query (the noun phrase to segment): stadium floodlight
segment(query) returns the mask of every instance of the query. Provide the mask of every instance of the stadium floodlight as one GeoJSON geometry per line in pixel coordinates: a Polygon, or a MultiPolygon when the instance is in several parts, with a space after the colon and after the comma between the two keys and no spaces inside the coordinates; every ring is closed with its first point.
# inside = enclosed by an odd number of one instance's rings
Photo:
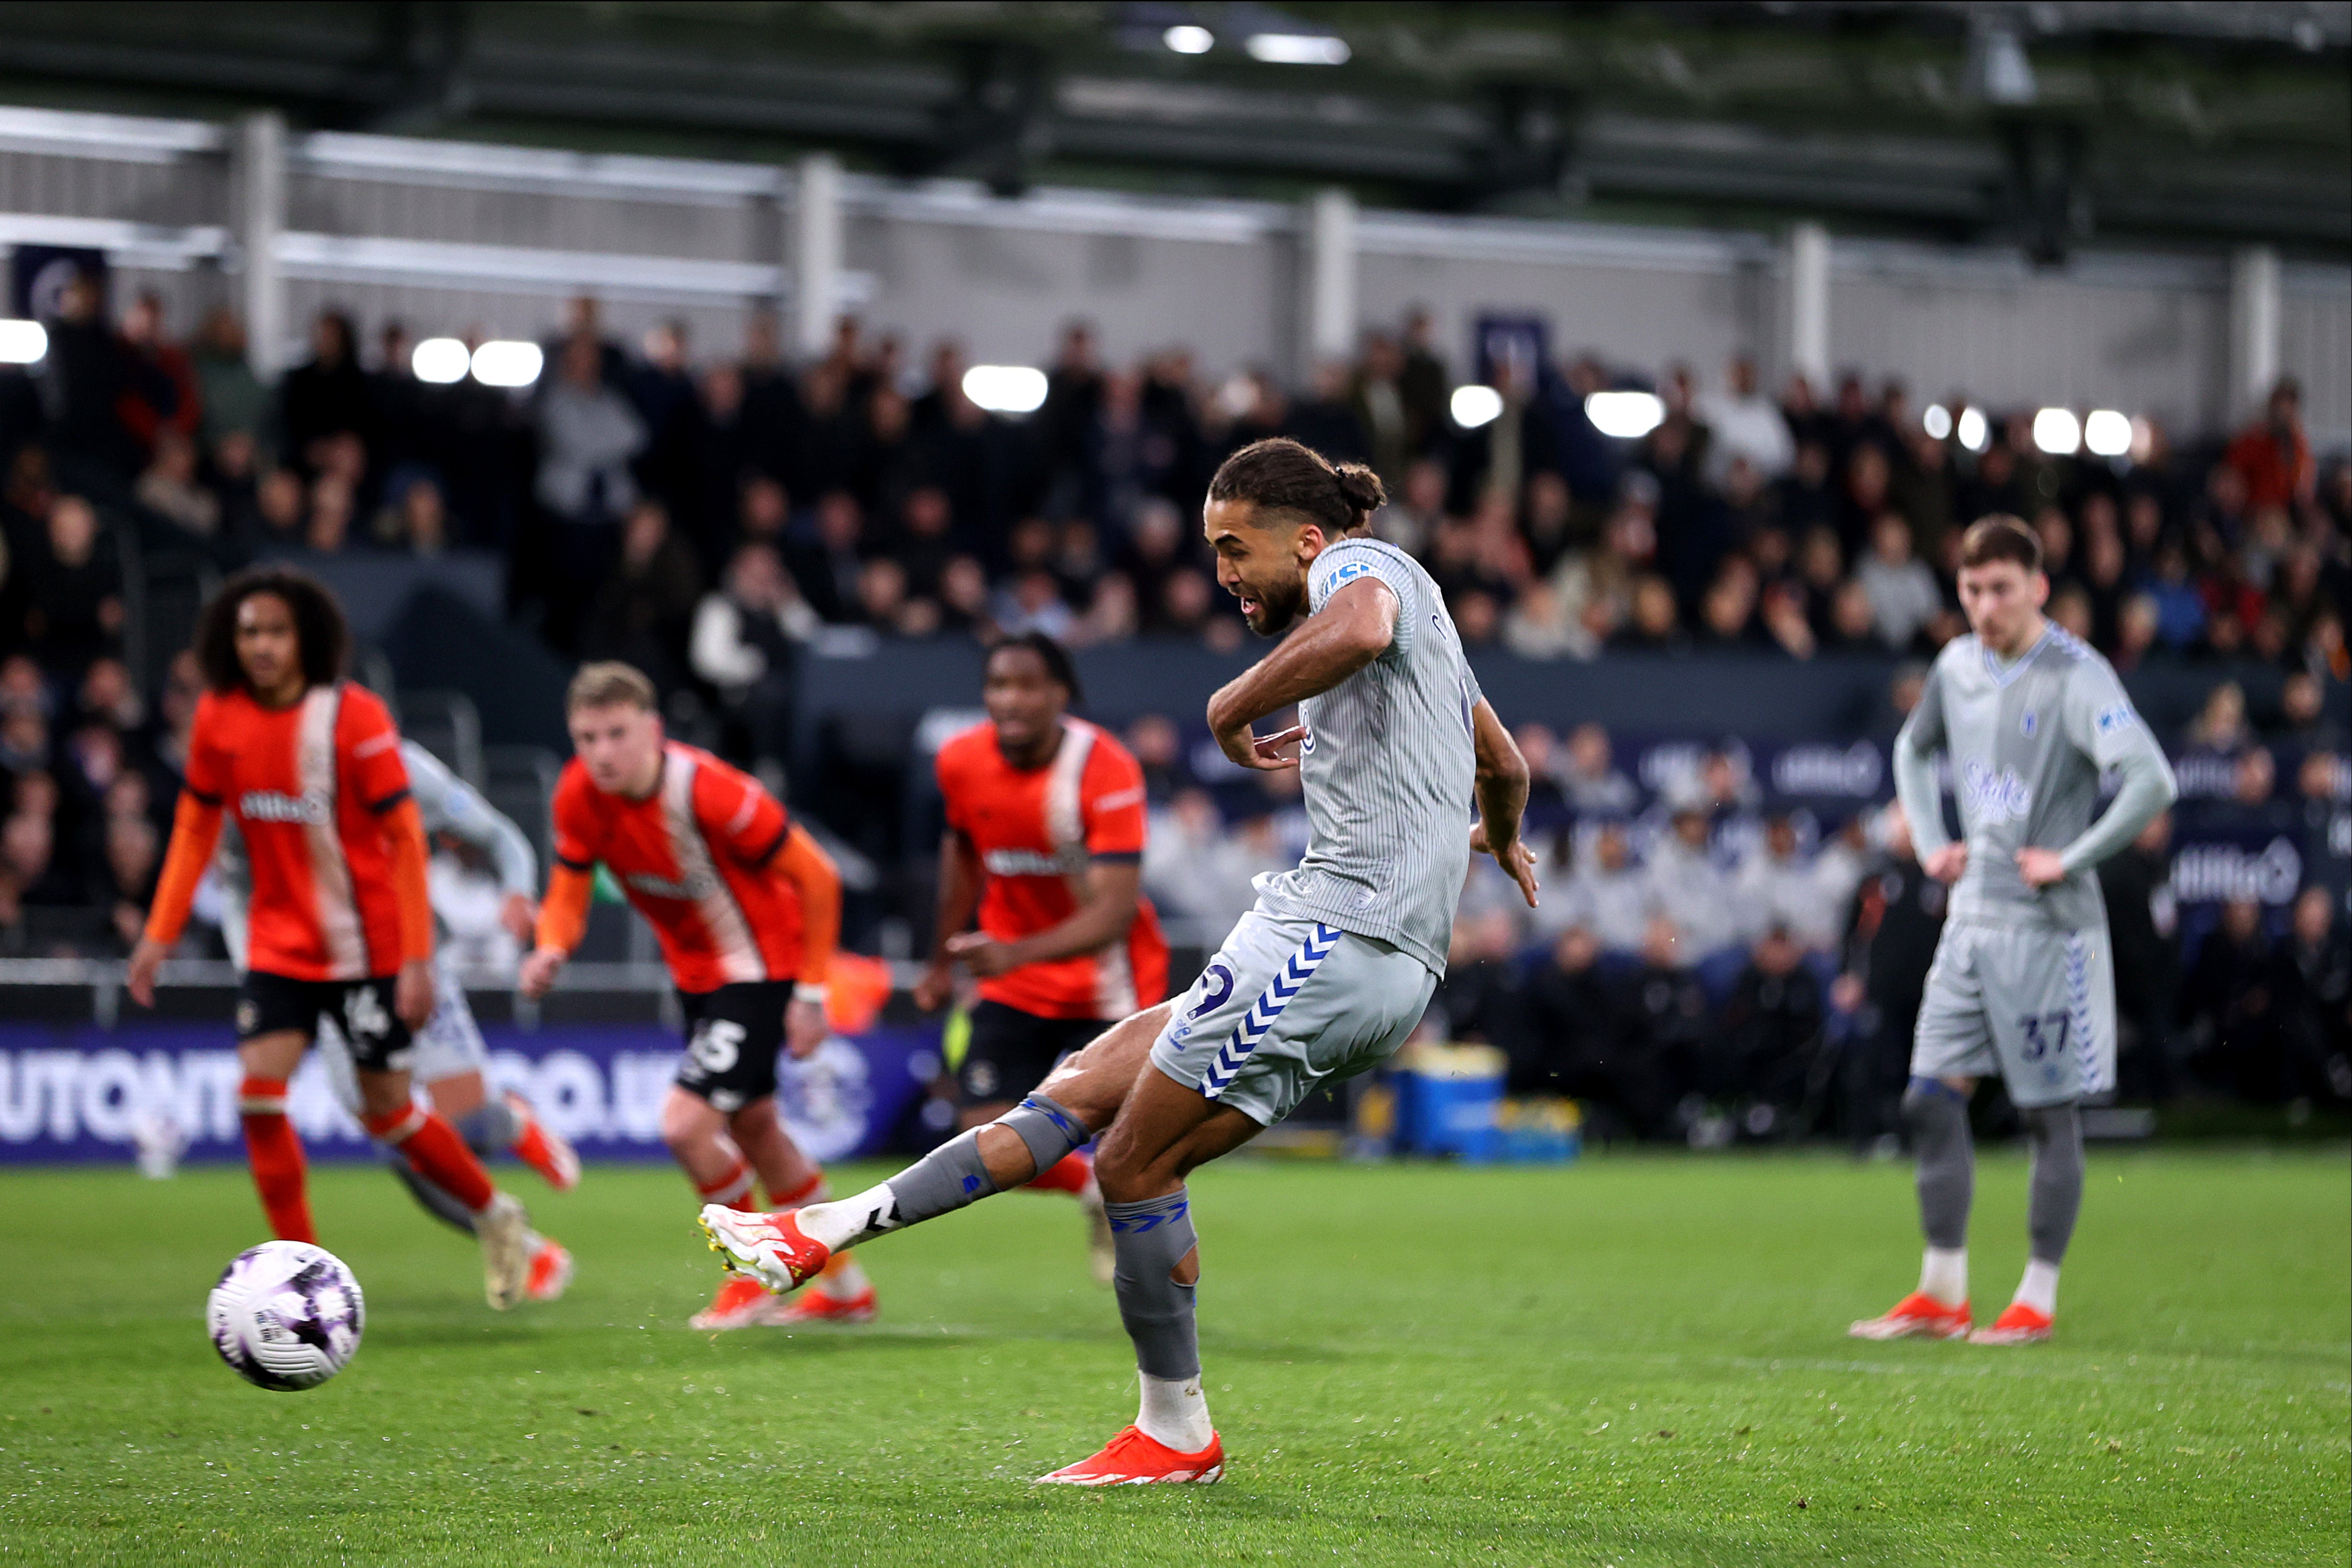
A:
{"type": "Polygon", "coordinates": [[[2069,410],[2057,407],[2046,407],[2038,411],[2033,421],[2032,433],[2035,444],[2043,453],[2053,455],[2073,455],[2080,450],[2082,444],[2082,424],[2076,415],[2069,410]]]}
{"type": "Polygon", "coordinates": [[[1296,33],[1261,32],[1248,37],[1244,47],[1250,57],[1261,62],[1291,65],[1339,66],[1347,63],[1352,53],[1344,39],[1334,36],[1296,33]]]}
{"type": "Polygon", "coordinates": [[[1953,428],[1953,419],[1948,410],[1941,403],[1930,403],[1922,413],[1922,427],[1931,440],[1941,442],[1949,436],[1953,428]]]}
{"type": "Polygon", "coordinates": [[[452,384],[465,378],[470,366],[471,357],[464,343],[456,338],[436,337],[419,341],[413,350],[411,369],[418,381],[437,385],[452,384]]]}
{"type": "Polygon", "coordinates": [[[1186,24],[1169,26],[1162,35],[1162,41],[1168,49],[1181,55],[1194,56],[1208,53],[1214,44],[1214,35],[1206,27],[1186,24]]]}
{"type": "Polygon", "coordinates": [[[2083,444],[2094,455],[2105,457],[2122,456],[2131,450],[2134,434],[2132,420],[2118,411],[2104,409],[2092,411],[2083,422],[2083,444]]]}
{"type": "Polygon", "coordinates": [[[484,385],[506,388],[524,388],[536,382],[543,367],[543,353],[536,344],[519,340],[494,340],[483,342],[472,351],[471,368],[474,378],[484,385]]]}
{"type": "Polygon", "coordinates": [[[1455,387],[1451,396],[1450,410],[1454,423],[1465,430],[1480,427],[1497,418],[1503,411],[1503,399],[1496,389],[1484,384],[1469,383],[1455,387]]]}
{"type": "Polygon", "coordinates": [[[47,335],[44,327],[37,321],[24,319],[0,319],[0,363],[27,365],[38,362],[45,357],[47,347],[47,335]]]}
{"type": "Polygon", "coordinates": [[[1045,400],[1048,384],[1045,372],[1030,366],[982,364],[969,367],[961,382],[965,395],[978,407],[992,413],[1020,415],[1034,412],[1045,400]]]}
{"type": "Polygon", "coordinates": [[[1663,421],[1664,414],[1664,403],[1653,393],[1637,391],[1605,391],[1590,393],[1585,401],[1585,411],[1591,423],[1602,434],[1622,439],[1633,439],[1646,434],[1663,421]]]}
{"type": "Polygon", "coordinates": [[[1971,453],[1982,453],[1990,444],[1990,427],[1984,413],[1977,408],[1968,407],[1960,413],[1956,424],[1959,443],[1971,453]]]}

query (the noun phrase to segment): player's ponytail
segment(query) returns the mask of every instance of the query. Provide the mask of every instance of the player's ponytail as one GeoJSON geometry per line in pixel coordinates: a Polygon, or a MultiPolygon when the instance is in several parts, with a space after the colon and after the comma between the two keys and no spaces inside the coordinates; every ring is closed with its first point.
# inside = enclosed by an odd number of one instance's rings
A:
{"type": "Polygon", "coordinates": [[[1268,511],[1291,513],[1335,536],[1360,529],[1386,498],[1380,478],[1362,464],[1333,464],[1298,442],[1279,436],[1250,444],[1226,459],[1213,479],[1207,495],[1211,501],[1244,501],[1268,511]]]}

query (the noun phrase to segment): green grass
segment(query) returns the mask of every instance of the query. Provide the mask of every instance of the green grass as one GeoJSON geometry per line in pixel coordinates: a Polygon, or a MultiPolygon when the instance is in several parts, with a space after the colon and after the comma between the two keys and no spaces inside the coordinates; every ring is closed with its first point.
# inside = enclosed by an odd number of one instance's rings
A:
{"type": "MultiPolygon", "coordinates": [[[[228,1257],[257,1238],[257,1209],[241,1171],[204,1171],[155,1186],[113,1172],[0,1176],[0,1562],[1013,1563],[1471,1562],[1604,1563],[2345,1563],[2352,1390],[2352,1171],[2341,1148],[2096,1155],[2054,1344],[2024,1351],[1849,1342],[1843,1328],[1906,1289],[1916,1263],[1906,1170],[1829,1158],[1605,1157],[1551,1171],[1229,1163],[1193,1183],[1209,1273],[1201,1294],[1208,1388],[1233,1462],[1221,1486],[1079,1494],[1024,1483],[1088,1451],[1132,1415],[1131,1363],[1108,1296],[1087,1280],[1077,1215],[1066,1199],[1015,1194],[871,1249],[885,1318],[869,1330],[697,1335],[682,1325],[715,1280],[682,1181],[666,1169],[596,1169],[580,1193],[537,1205],[582,1264],[568,1301],[502,1318],[483,1308],[470,1246],[427,1223],[380,1171],[330,1169],[313,1178],[324,1239],[355,1268],[370,1296],[366,1345],[341,1377],[308,1395],[254,1391],[215,1362],[201,1328],[203,1295],[228,1257]]],[[[2023,1163],[1994,1153],[1981,1166],[1975,1263],[1980,1315],[2004,1300],[2022,1260],[2023,1163]]]]}

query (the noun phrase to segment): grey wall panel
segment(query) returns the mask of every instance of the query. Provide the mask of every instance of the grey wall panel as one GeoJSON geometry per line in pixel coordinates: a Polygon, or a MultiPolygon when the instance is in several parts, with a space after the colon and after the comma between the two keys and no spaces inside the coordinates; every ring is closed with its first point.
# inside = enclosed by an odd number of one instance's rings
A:
{"type": "Polygon", "coordinates": [[[1834,364],[1905,381],[1916,405],[1957,391],[2000,408],[2055,403],[2079,408],[2106,407],[2155,415],[2178,429],[2202,429],[2220,417],[2227,354],[2227,298],[2220,292],[2086,284],[2064,278],[1980,279],[1931,276],[1860,277],[1833,274],[1830,304],[1834,364]]]}
{"type": "Polygon", "coordinates": [[[1489,311],[1532,313],[1549,320],[1553,344],[1563,352],[1593,349],[1612,364],[1654,372],[1675,361],[1686,361],[1704,381],[1714,381],[1727,355],[1754,344],[1753,288],[1736,267],[1705,271],[1401,255],[1367,254],[1360,259],[1359,311],[1366,325],[1393,329],[1415,305],[1431,310],[1437,341],[1457,377],[1473,372],[1472,336],[1476,317],[1489,311]]]}
{"type": "Polygon", "coordinates": [[[1214,374],[1265,359],[1288,332],[1287,267],[1280,242],[1190,242],[912,221],[858,214],[847,225],[847,267],[875,276],[876,294],[859,311],[874,329],[899,334],[916,357],[942,337],[959,340],[975,362],[1044,363],[1066,322],[1081,318],[1093,323],[1103,353],[1118,362],[1180,342],[1192,348],[1204,372],[1214,374]]]}
{"type": "MultiPolygon", "coordinates": [[[[485,337],[543,340],[562,329],[567,301],[562,296],[377,283],[295,279],[289,284],[289,320],[305,335],[317,313],[331,307],[350,311],[360,327],[371,363],[373,360],[376,338],[385,321],[399,320],[415,338],[479,331],[485,337]]],[[[750,308],[720,305],[677,306],[618,300],[603,303],[606,336],[635,350],[646,330],[658,320],[677,319],[687,324],[690,354],[698,361],[716,361],[740,352],[750,308]]]]}
{"type": "Polygon", "coordinates": [[[772,204],[675,203],[609,195],[583,196],[542,191],[490,190],[296,172],[288,181],[288,227],[294,230],[559,249],[725,260],[775,260],[777,225],[772,204]]]}
{"type": "Polygon", "coordinates": [[[217,158],[190,158],[173,162],[124,161],[18,150],[0,151],[0,213],[92,216],[170,225],[218,224],[228,201],[226,162],[217,158]]]}

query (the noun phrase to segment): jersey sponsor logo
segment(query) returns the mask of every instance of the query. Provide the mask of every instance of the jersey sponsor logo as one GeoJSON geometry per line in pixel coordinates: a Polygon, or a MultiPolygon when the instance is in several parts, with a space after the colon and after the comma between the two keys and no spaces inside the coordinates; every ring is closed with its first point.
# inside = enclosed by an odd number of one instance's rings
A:
{"type": "Polygon", "coordinates": [[[675,880],[644,873],[632,873],[623,879],[629,887],[651,896],[680,901],[698,902],[719,893],[721,889],[719,879],[712,873],[695,873],[675,880]]]}
{"type": "Polygon", "coordinates": [[[2003,768],[1997,773],[1983,760],[1970,758],[1963,766],[1964,789],[1974,818],[1987,824],[2022,820],[2031,810],[2032,797],[2031,788],[2020,778],[2013,768],[2003,768]]]}
{"type": "Polygon", "coordinates": [[[1085,868],[1088,859],[1081,849],[1063,857],[1031,850],[1000,849],[987,852],[982,857],[984,867],[990,873],[1000,876],[1058,876],[1069,874],[1085,868]]]}
{"type": "Polygon", "coordinates": [[[238,814],[248,821],[307,824],[324,824],[332,819],[331,799],[324,789],[314,789],[299,796],[275,791],[248,791],[238,801],[238,814]]]}
{"type": "Polygon", "coordinates": [[[1130,789],[1100,796],[1093,803],[1093,809],[1097,812],[1107,812],[1142,803],[1146,794],[1145,789],[1139,785],[1130,789]]]}
{"type": "Polygon", "coordinates": [[[2137,715],[2129,704],[2121,704],[2105,708],[2097,713],[2095,718],[2095,728],[2102,735],[2131,727],[2137,722],[2137,715]]]}

